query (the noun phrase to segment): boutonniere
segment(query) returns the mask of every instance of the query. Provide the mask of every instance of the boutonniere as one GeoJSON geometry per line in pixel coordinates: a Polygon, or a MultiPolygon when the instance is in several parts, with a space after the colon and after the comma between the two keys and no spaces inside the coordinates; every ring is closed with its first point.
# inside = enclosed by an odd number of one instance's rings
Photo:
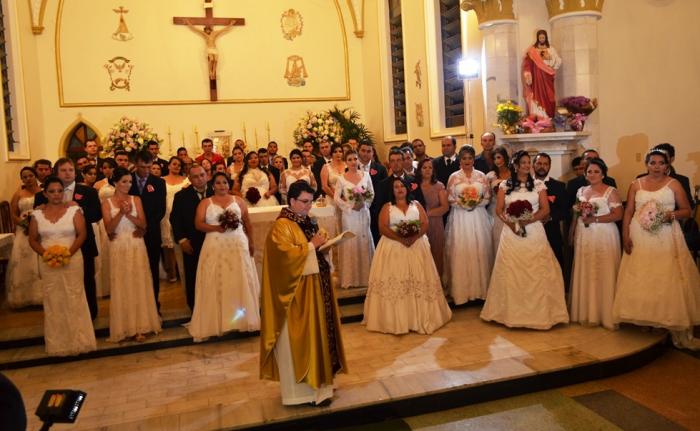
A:
{"type": "Polygon", "coordinates": [[[376,169],[372,168],[370,168],[369,172],[372,176],[377,174],[378,171],[376,169]]]}
{"type": "Polygon", "coordinates": [[[554,203],[556,199],[556,196],[554,195],[550,195],[549,194],[548,199],[550,203],[554,203]]]}
{"type": "Polygon", "coordinates": [[[415,191],[417,188],[418,187],[416,183],[411,183],[411,191],[415,191]]]}
{"type": "Polygon", "coordinates": [[[81,200],[82,200],[83,196],[82,194],[76,193],[74,195],[74,200],[78,201],[81,200]]]}
{"type": "Polygon", "coordinates": [[[153,186],[149,184],[146,188],[148,192],[154,192],[154,188],[153,186]]]}

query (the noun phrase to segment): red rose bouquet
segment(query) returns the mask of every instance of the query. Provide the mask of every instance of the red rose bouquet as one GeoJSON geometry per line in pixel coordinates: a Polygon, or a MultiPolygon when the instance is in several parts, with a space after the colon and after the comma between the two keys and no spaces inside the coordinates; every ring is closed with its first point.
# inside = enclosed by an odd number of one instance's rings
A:
{"type": "Polygon", "coordinates": [[[520,226],[520,222],[530,220],[533,218],[533,208],[530,202],[525,200],[516,200],[509,204],[506,209],[506,215],[509,220],[515,224],[515,233],[522,237],[526,237],[527,234],[524,226],[520,226]]]}
{"type": "Polygon", "coordinates": [[[240,220],[237,214],[230,210],[225,210],[218,218],[220,225],[225,230],[236,230],[240,224],[240,220]]]}
{"type": "Polygon", "coordinates": [[[259,202],[262,196],[261,195],[258,189],[254,187],[250,187],[245,193],[245,197],[247,201],[254,205],[258,202],[259,202]]]}
{"type": "Polygon", "coordinates": [[[421,228],[421,224],[420,220],[408,221],[404,220],[393,226],[393,230],[400,236],[404,238],[411,237],[418,234],[421,228]]]}

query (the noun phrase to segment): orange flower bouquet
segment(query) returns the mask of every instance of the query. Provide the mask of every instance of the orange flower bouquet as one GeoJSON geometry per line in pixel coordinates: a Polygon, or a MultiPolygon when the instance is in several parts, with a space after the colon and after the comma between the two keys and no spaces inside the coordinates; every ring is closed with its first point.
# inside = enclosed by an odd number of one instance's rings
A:
{"type": "Polygon", "coordinates": [[[59,245],[53,245],[48,247],[45,251],[42,256],[43,261],[51,268],[59,268],[65,266],[69,263],[71,255],[67,247],[59,245]]]}
{"type": "Polygon", "coordinates": [[[464,188],[459,196],[459,202],[460,206],[461,206],[469,211],[471,211],[475,209],[481,201],[481,197],[479,191],[474,186],[468,186],[464,188]]]}

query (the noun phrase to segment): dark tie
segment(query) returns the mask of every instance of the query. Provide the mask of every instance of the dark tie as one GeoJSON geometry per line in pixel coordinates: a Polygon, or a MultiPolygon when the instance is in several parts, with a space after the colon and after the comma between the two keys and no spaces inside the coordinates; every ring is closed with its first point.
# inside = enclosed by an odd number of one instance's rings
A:
{"type": "Polygon", "coordinates": [[[139,194],[142,194],[143,192],[143,190],[146,180],[145,178],[140,178],[139,176],[138,182],[139,194]]]}
{"type": "Polygon", "coordinates": [[[447,167],[451,166],[452,162],[451,158],[447,158],[446,161],[446,166],[449,166],[447,167]]]}

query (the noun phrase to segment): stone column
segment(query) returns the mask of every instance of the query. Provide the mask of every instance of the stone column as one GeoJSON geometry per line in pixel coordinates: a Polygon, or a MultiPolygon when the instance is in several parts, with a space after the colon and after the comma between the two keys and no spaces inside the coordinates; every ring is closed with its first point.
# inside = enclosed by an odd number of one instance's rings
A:
{"type": "MultiPolygon", "coordinates": [[[[518,81],[519,59],[517,48],[516,20],[513,8],[513,0],[478,0],[470,1],[464,0],[460,7],[466,11],[474,10],[477,16],[479,28],[482,32],[482,65],[481,76],[484,95],[485,126],[486,130],[491,129],[496,122],[496,108],[499,101],[508,100],[518,101],[518,81]]],[[[500,130],[493,131],[500,134],[500,130]]]]}
{"type": "MultiPolygon", "coordinates": [[[[551,43],[557,50],[562,59],[562,65],[558,72],[555,83],[557,99],[570,96],[584,96],[593,99],[599,96],[598,43],[598,21],[602,16],[603,0],[546,0],[550,17],[551,31],[551,43]]],[[[588,145],[598,148],[600,143],[599,130],[599,117],[596,110],[588,119],[585,126],[585,130],[591,133],[588,145]]]]}

